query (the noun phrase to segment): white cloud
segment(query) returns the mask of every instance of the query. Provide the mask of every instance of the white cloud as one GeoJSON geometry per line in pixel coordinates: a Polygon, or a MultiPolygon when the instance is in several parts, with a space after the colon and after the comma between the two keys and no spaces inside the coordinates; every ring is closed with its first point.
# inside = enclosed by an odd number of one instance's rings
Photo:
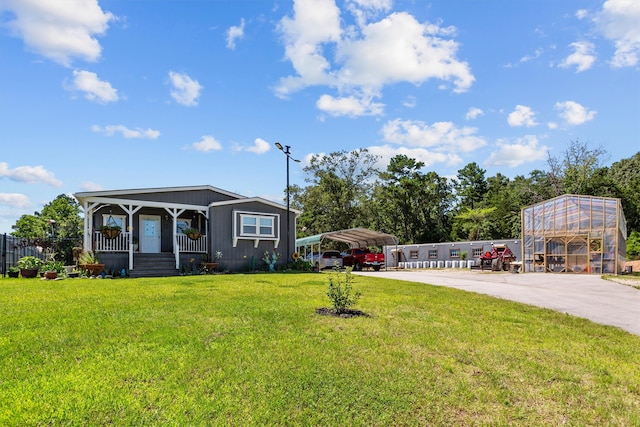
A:
{"type": "Polygon", "coordinates": [[[587,70],[592,66],[596,59],[595,53],[595,46],[592,42],[585,41],[571,43],[569,46],[574,49],[574,53],[568,56],[564,61],[558,65],[562,68],[568,68],[575,65],[576,67],[576,72],[581,72],[587,70]]]}
{"type": "Polygon", "coordinates": [[[97,191],[104,190],[104,188],[99,184],[89,181],[83,181],[81,184],[81,189],[84,191],[97,191]]]}
{"type": "Polygon", "coordinates": [[[104,127],[101,127],[97,125],[93,125],[91,129],[97,133],[102,133],[107,136],[112,136],[116,133],[120,133],[124,138],[131,139],[156,139],[160,136],[160,132],[156,130],[150,129],[140,129],[142,128],[130,129],[123,125],[108,125],[104,127]]]}
{"type": "Polygon", "coordinates": [[[569,125],[579,125],[591,120],[595,117],[597,111],[590,111],[579,103],[572,101],[566,101],[562,102],[556,102],[555,107],[559,112],[559,116],[569,125]]]}
{"type": "Polygon", "coordinates": [[[108,12],[104,12],[100,7],[97,0],[66,0],[62,1],[40,0],[3,0],[0,4],[0,10],[12,11],[14,19],[4,23],[11,31],[14,36],[22,39],[27,48],[64,66],[70,66],[73,58],[77,57],[87,61],[94,62],[100,58],[102,49],[95,36],[103,35],[108,28],[110,21],[116,20],[115,16],[108,12]]]}
{"type": "Polygon", "coordinates": [[[246,148],[246,151],[252,152],[258,154],[262,154],[268,152],[271,148],[270,144],[266,141],[260,138],[256,138],[253,146],[246,148]]]}
{"type": "Polygon", "coordinates": [[[603,5],[602,10],[595,15],[594,20],[597,28],[602,34],[606,38],[614,42],[615,52],[610,64],[615,68],[628,67],[634,66],[639,63],[640,53],[640,7],[640,2],[635,0],[606,0],[603,5]]]}
{"type": "Polygon", "coordinates": [[[552,130],[554,130],[558,128],[560,126],[555,122],[548,122],[547,125],[548,128],[552,130]]]}
{"type": "Polygon", "coordinates": [[[452,122],[437,122],[430,125],[421,121],[416,121],[395,119],[386,123],[382,129],[383,138],[385,141],[397,144],[423,148],[429,148],[435,151],[442,152],[451,152],[456,151],[471,152],[487,144],[486,141],[481,137],[476,136],[477,128],[469,127],[458,128],[452,122]]]}
{"type": "Polygon", "coordinates": [[[16,193],[0,193],[0,204],[10,206],[14,208],[18,208],[23,209],[31,207],[32,205],[28,198],[24,194],[16,193]]]}
{"type": "Polygon", "coordinates": [[[449,166],[453,166],[461,164],[463,160],[460,156],[454,153],[445,153],[428,150],[424,148],[411,148],[402,146],[400,147],[388,145],[372,146],[367,148],[370,154],[380,157],[375,167],[385,170],[391,159],[397,155],[405,155],[408,157],[424,163],[426,169],[436,164],[441,163],[445,164],[449,166]]]}
{"type": "Polygon", "coordinates": [[[490,157],[485,163],[486,166],[501,166],[516,167],[522,164],[546,159],[549,147],[543,145],[539,147],[539,143],[536,137],[532,135],[528,135],[522,138],[518,138],[515,143],[511,144],[501,141],[497,141],[498,150],[491,153],[490,157]]]}
{"type": "Polygon", "coordinates": [[[284,98],[309,86],[322,85],[338,89],[340,96],[318,100],[318,107],[325,106],[337,116],[342,110],[347,115],[355,116],[353,106],[358,107],[357,97],[367,100],[381,93],[383,86],[403,82],[408,82],[418,85],[432,79],[444,82],[456,92],[463,92],[469,89],[475,79],[467,63],[457,59],[458,43],[450,38],[455,34],[455,27],[442,27],[437,24],[421,23],[408,13],[393,13],[376,22],[367,22],[372,17],[390,9],[392,2],[385,0],[350,0],[346,8],[354,14],[359,25],[341,28],[340,11],[334,0],[295,0],[293,17],[283,17],[279,26],[285,48],[285,58],[290,61],[296,74],[283,77],[275,89],[277,95],[284,98]],[[329,101],[344,100],[338,105],[329,101]],[[347,101],[352,107],[343,108],[347,101]]]}
{"type": "Polygon", "coordinates": [[[245,21],[243,17],[239,26],[231,26],[227,31],[227,37],[226,44],[227,48],[234,50],[236,45],[236,40],[244,38],[244,31],[245,21]]]}
{"type": "Polygon", "coordinates": [[[366,99],[353,96],[335,98],[326,94],[320,97],[316,104],[317,108],[333,116],[348,116],[352,117],[381,115],[383,112],[384,104],[373,102],[371,98],[366,99]]]}
{"type": "Polygon", "coordinates": [[[534,51],[534,54],[530,55],[526,55],[521,58],[520,58],[519,62],[524,63],[531,61],[540,57],[544,51],[540,48],[539,48],[534,51]]]}
{"type": "Polygon", "coordinates": [[[203,87],[199,83],[198,81],[194,80],[186,74],[170,71],[169,74],[170,81],[173,88],[170,93],[174,100],[180,104],[186,106],[196,106],[198,103],[198,98],[203,87]]]}
{"type": "Polygon", "coordinates": [[[222,149],[222,146],[220,142],[216,140],[213,136],[206,135],[202,136],[200,141],[196,142],[191,145],[195,150],[203,152],[217,151],[222,149]]]}
{"type": "Polygon", "coordinates": [[[480,116],[484,115],[484,111],[482,109],[475,107],[471,107],[467,113],[466,112],[465,119],[468,120],[473,120],[480,116]]]}
{"type": "Polygon", "coordinates": [[[587,16],[588,18],[589,12],[585,9],[580,9],[575,13],[576,18],[581,20],[586,18],[587,16]]]}
{"type": "Polygon", "coordinates": [[[42,166],[20,166],[10,170],[8,163],[4,162],[0,162],[0,179],[5,177],[13,181],[31,184],[37,184],[42,183],[58,187],[62,185],[62,182],[57,179],[53,173],[47,170],[42,166]]]}
{"type": "Polygon", "coordinates": [[[67,89],[81,91],[85,93],[85,98],[94,101],[102,103],[113,102],[117,101],[119,98],[117,90],[112,87],[110,83],[99,79],[96,73],[82,70],[74,70],[73,73],[74,78],[72,84],[67,89]]]}
{"type": "Polygon", "coordinates": [[[512,127],[519,127],[523,126],[530,127],[536,126],[538,124],[535,120],[535,114],[530,107],[525,106],[521,105],[517,105],[514,111],[509,114],[507,120],[508,124],[512,127]]]}
{"type": "Polygon", "coordinates": [[[417,103],[417,100],[415,96],[409,96],[403,101],[402,105],[408,108],[412,108],[416,107],[417,103]]]}

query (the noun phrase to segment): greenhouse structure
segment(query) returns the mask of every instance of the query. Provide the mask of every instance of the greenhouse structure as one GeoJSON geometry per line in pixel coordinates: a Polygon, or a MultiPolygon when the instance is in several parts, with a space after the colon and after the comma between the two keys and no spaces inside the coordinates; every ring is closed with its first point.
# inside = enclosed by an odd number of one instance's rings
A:
{"type": "Polygon", "coordinates": [[[615,198],[598,197],[579,195],[564,195],[523,208],[521,212],[522,218],[522,263],[524,272],[559,272],[605,274],[619,274],[623,272],[626,258],[626,239],[627,235],[626,222],[620,200],[615,198]]]}

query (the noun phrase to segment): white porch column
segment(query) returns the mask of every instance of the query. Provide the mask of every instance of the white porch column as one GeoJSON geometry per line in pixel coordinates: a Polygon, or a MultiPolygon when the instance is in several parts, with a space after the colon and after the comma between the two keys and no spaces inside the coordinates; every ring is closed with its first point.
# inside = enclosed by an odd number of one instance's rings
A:
{"type": "Polygon", "coordinates": [[[186,209],[169,208],[165,207],[166,211],[171,214],[173,227],[172,228],[173,247],[175,258],[176,269],[179,269],[179,260],[180,250],[178,246],[177,237],[177,219],[186,209]]]}
{"type": "Polygon", "coordinates": [[[133,223],[133,215],[143,207],[142,205],[136,206],[131,204],[127,205],[118,204],[128,215],[129,221],[129,229],[127,230],[129,233],[128,251],[129,259],[129,270],[134,270],[134,256],[132,240],[133,240],[133,232],[134,228],[133,223]]]}

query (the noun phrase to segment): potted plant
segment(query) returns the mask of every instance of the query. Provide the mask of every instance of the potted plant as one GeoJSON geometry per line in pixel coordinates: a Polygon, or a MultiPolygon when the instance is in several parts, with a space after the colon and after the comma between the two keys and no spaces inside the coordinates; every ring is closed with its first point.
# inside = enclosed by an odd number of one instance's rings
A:
{"type": "Polygon", "coordinates": [[[139,243],[139,241],[137,237],[133,237],[132,240],[133,251],[136,252],[138,251],[139,243]]]}
{"type": "Polygon", "coordinates": [[[98,258],[96,254],[92,251],[86,251],[81,254],[79,258],[79,265],[82,269],[87,271],[89,275],[97,276],[104,270],[105,264],[100,263],[98,258]]]}
{"type": "Polygon", "coordinates": [[[121,227],[117,225],[102,225],[99,230],[107,239],[113,239],[120,235],[121,231],[121,227]]]}
{"type": "Polygon", "coordinates": [[[24,256],[18,260],[17,265],[20,270],[20,275],[25,278],[32,278],[37,277],[38,272],[42,264],[42,260],[34,256],[24,256]]]}
{"type": "Polygon", "coordinates": [[[186,234],[188,238],[192,240],[196,240],[200,238],[201,236],[201,231],[195,228],[187,228],[182,230],[183,234],[186,234]]]}
{"type": "Polygon", "coordinates": [[[56,279],[60,275],[66,271],[62,262],[52,259],[44,263],[43,263],[40,269],[43,273],[44,277],[47,279],[56,279]]]}
{"type": "Polygon", "coordinates": [[[218,269],[220,262],[219,260],[222,258],[223,254],[221,250],[218,250],[214,252],[215,261],[210,261],[206,262],[206,270],[209,272],[213,272],[217,269],[218,269]]]}
{"type": "Polygon", "coordinates": [[[20,269],[18,267],[14,266],[10,267],[9,266],[8,275],[11,278],[18,278],[20,273],[20,269]]]}

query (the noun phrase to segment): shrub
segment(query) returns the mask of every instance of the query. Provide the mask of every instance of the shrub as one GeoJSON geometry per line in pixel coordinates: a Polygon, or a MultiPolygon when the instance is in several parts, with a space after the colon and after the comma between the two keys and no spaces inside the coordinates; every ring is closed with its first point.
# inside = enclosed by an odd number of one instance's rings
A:
{"type": "Polygon", "coordinates": [[[352,268],[348,267],[343,274],[338,267],[335,267],[333,273],[329,275],[329,288],[327,294],[332,303],[333,307],[337,314],[348,312],[351,307],[356,305],[357,302],[361,295],[359,292],[353,292],[352,285],[354,277],[351,272],[352,268]]]}
{"type": "Polygon", "coordinates": [[[17,266],[22,269],[39,269],[42,264],[42,260],[36,257],[32,256],[25,256],[21,258],[17,261],[17,266]]]}

